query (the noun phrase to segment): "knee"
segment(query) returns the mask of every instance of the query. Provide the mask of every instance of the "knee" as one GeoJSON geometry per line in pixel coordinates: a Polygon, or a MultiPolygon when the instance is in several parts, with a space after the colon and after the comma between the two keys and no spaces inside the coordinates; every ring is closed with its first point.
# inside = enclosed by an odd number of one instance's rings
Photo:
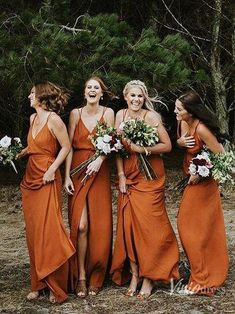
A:
{"type": "Polygon", "coordinates": [[[88,224],[86,223],[81,223],[79,227],[79,230],[80,234],[84,234],[83,235],[87,234],[88,228],[88,224]]]}

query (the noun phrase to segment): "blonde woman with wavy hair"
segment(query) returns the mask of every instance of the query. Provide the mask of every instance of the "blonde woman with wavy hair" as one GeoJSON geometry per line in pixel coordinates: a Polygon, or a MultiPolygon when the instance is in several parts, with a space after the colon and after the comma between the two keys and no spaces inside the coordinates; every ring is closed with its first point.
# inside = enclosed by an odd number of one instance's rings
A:
{"type": "Polygon", "coordinates": [[[168,135],[161,121],[161,117],[153,108],[153,102],[159,102],[158,97],[149,97],[147,88],[144,83],[138,80],[134,80],[126,84],[123,91],[124,97],[128,105],[128,109],[121,110],[117,113],[115,126],[118,129],[121,123],[131,119],[141,119],[151,126],[156,128],[159,136],[159,142],[153,146],[149,147],[142,147],[128,142],[123,139],[123,144],[129,152],[129,157],[124,159],[117,157],[117,166],[119,181],[118,213],[117,232],[111,270],[113,281],[120,286],[130,280],[129,288],[126,292],[126,296],[131,297],[136,295],[139,300],[148,298],[151,294],[154,285],[154,281],[160,280],[169,281],[178,278],[178,263],[179,253],[176,238],[167,215],[165,207],[165,198],[164,194],[165,174],[163,162],[160,154],[171,151],[171,143],[168,135]],[[138,163],[138,153],[145,154],[148,161],[157,175],[157,179],[150,181],[146,180],[142,173],[138,163]],[[138,284],[142,284],[139,293],[137,294],[138,284]]]}

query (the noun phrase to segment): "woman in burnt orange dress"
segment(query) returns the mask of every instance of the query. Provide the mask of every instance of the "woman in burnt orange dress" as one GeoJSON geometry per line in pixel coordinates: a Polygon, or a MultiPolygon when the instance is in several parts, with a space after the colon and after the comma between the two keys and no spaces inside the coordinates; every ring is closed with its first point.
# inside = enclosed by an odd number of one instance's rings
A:
{"type": "Polygon", "coordinates": [[[59,167],[66,157],[70,148],[69,140],[65,125],[57,114],[67,102],[67,95],[63,93],[61,89],[48,81],[34,85],[29,96],[31,106],[37,111],[30,118],[30,127],[28,135],[28,145],[18,156],[18,158],[25,155],[29,155],[26,171],[21,184],[23,207],[26,229],[26,236],[30,260],[31,290],[26,299],[31,300],[38,298],[40,290],[48,288],[50,292],[49,299],[51,303],[59,302],[63,302],[67,297],[68,259],[74,254],[75,250],[68,236],[63,223],[61,211],[61,198],[60,194],[62,189],[59,167]]]}
{"type": "Polygon", "coordinates": [[[125,85],[123,93],[129,109],[118,111],[116,118],[116,127],[119,128],[120,124],[130,119],[142,119],[148,124],[156,128],[159,135],[159,143],[152,147],[141,147],[131,143],[128,144],[122,141],[131,154],[127,159],[117,158],[117,165],[119,180],[119,188],[117,233],[111,269],[112,278],[115,283],[121,285],[131,279],[126,295],[132,298],[136,293],[139,279],[143,279],[142,286],[136,298],[141,299],[149,297],[152,291],[154,281],[159,280],[169,281],[178,278],[178,261],[179,255],[177,241],[166,212],[164,191],[165,177],[164,165],[160,154],[171,150],[171,143],[168,135],[161,121],[160,115],[153,110],[152,101],[157,100],[149,98],[147,89],[144,83],[140,81],[131,81],[125,85]],[[148,160],[157,175],[157,179],[152,181],[146,180],[139,167],[137,153],[142,153],[146,154],[147,151],[148,156],[148,160]]]}
{"type": "Polygon", "coordinates": [[[95,133],[95,128],[98,121],[106,123],[109,127],[114,125],[114,114],[112,109],[103,106],[100,103],[106,104],[108,99],[108,92],[107,88],[101,79],[97,77],[92,77],[86,82],[84,95],[86,104],[83,108],[73,110],[70,115],[69,128],[69,134],[72,145],[72,149],[66,160],[65,188],[70,196],[69,203],[69,219],[71,231],[71,239],[74,245],[77,249],[77,254],[73,256],[70,262],[70,278],[71,290],[75,292],[78,297],[83,298],[87,295],[96,295],[103,284],[107,270],[108,263],[111,253],[112,227],[111,194],[111,188],[109,166],[105,156],[99,156],[83,171],[70,178],[70,171],[89,158],[95,153],[95,149],[89,137],[95,133]]]}
{"type": "MultiPolygon", "coordinates": [[[[188,284],[182,292],[186,294],[197,294],[213,295],[218,287],[222,285],[226,278],[228,270],[228,259],[225,230],[219,190],[218,185],[213,178],[201,180],[198,175],[190,175],[188,184],[184,191],[178,215],[178,229],[182,244],[188,258],[191,269],[191,275],[188,284]]],[[[178,145],[186,148],[184,163],[184,173],[188,176],[188,170],[191,159],[197,155],[202,149],[205,144],[212,153],[223,153],[223,148],[220,142],[220,134],[216,117],[203,105],[199,95],[194,92],[189,92],[176,99],[175,109],[176,117],[179,123],[178,145]]]]}

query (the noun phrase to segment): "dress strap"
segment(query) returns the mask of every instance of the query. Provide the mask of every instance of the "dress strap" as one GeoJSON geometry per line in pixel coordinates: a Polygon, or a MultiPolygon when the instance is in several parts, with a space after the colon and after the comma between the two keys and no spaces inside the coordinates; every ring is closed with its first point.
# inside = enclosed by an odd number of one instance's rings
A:
{"type": "Polygon", "coordinates": [[[148,112],[148,110],[146,110],[144,114],[143,119],[145,122],[145,118],[148,112]]]}
{"type": "Polygon", "coordinates": [[[35,113],[35,115],[31,124],[31,126],[32,128],[37,115],[37,113],[35,113]]]}
{"type": "Polygon", "coordinates": [[[50,112],[48,116],[45,124],[47,124],[50,117],[53,112],[50,112]]]}
{"type": "Polygon", "coordinates": [[[124,109],[123,112],[123,120],[124,122],[128,109],[124,109]]]}
{"type": "Polygon", "coordinates": [[[107,107],[105,107],[104,106],[103,111],[101,118],[102,119],[107,109],[107,107]]]}

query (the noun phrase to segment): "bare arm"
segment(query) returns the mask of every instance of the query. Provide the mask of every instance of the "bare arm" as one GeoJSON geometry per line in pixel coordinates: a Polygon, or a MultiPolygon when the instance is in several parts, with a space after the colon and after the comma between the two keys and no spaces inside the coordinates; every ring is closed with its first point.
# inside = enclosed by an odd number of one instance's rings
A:
{"type": "Polygon", "coordinates": [[[202,141],[203,141],[210,151],[214,153],[224,153],[224,149],[223,147],[218,141],[214,134],[203,124],[199,124],[198,128],[197,129],[197,133],[202,141]]]}
{"type": "Polygon", "coordinates": [[[43,177],[43,181],[45,185],[48,182],[53,181],[55,177],[55,173],[66,157],[69,152],[70,148],[70,144],[69,139],[67,132],[66,127],[62,120],[58,115],[54,114],[52,114],[48,122],[48,127],[52,133],[56,138],[60,144],[61,148],[55,160],[45,173],[43,177]]]}
{"type": "MultiPolygon", "coordinates": [[[[71,147],[68,155],[67,156],[65,163],[65,184],[64,182],[65,189],[68,194],[72,195],[74,190],[74,186],[72,181],[70,177],[71,163],[72,163],[73,151],[72,144],[71,147]]],[[[68,131],[70,143],[71,145],[72,143],[76,126],[78,122],[80,116],[79,114],[79,110],[77,109],[75,109],[71,111],[69,119],[68,131]]]]}
{"type": "MultiPolygon", "coordinates": [[[[119,180],[119,188],[121,193],[126,193],[127,190],[126,181],[125,173],[124,172],[123,160],[117,153],[116,158],[116,163],[119,180]]],[[[123,115],[123,110],[121,110],[117,113],[115,123],[115,127],[118,131],[118,129],[122,121],[123,115]]]]}

